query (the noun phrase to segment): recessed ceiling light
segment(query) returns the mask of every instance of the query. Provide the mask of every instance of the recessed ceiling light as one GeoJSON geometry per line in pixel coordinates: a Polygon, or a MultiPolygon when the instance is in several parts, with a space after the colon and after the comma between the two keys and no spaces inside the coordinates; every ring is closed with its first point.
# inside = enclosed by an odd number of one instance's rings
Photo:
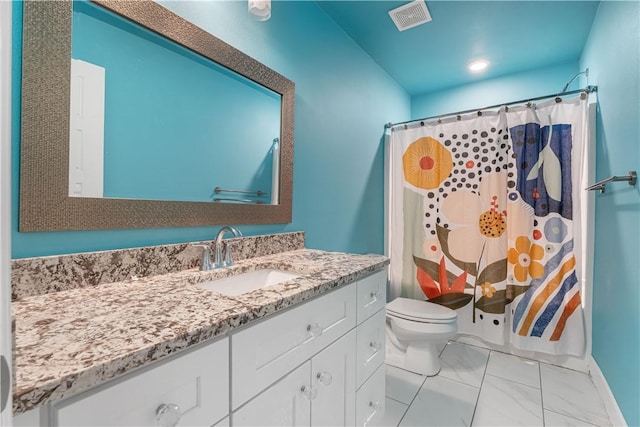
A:
{"type": "Polygon", "coordinates": [[[474,72],[479,72],[484,70],[488,67],[489,63],[487,60],[482,59],[480,60],[475,60],[469,63],[468,66],[469,71],[474,72]]]}

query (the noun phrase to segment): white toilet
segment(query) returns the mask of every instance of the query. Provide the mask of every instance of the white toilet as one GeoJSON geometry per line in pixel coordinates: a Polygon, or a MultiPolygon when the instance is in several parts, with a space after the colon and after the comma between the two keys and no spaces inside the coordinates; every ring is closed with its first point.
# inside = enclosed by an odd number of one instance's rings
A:
{"type": "Polygon", "coordinates": [[[397,298],[386,305],[386,363],[407,370],[428,376],[437,375],[440,370],[439,350],[446,341],[454,337],[457,331],[457,313],[453,310],[435,303],[404,298],[397,298]]]}

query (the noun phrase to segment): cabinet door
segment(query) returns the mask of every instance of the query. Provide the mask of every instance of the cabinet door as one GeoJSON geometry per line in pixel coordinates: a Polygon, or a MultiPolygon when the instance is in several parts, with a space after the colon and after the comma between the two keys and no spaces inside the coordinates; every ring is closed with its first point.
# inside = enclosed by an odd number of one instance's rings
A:
{"type": "Polygon", "coordinates": [[[354,368],[355,364],[356,338],[354,329],[314,357],[311,362],[312,370],[312,381],[317,390],[316,398],[312,400],[311,415],[311,425],[316,426],[353,426],[355,422],[355,387],[356,378],[354,368]]]}
{"type": "Polygon", "coordinates": [[[311,401],[314,391],[310,379],[311,362],[308,361],[250,401],[232,414],[232,426],[310,426],[311,401]]]}

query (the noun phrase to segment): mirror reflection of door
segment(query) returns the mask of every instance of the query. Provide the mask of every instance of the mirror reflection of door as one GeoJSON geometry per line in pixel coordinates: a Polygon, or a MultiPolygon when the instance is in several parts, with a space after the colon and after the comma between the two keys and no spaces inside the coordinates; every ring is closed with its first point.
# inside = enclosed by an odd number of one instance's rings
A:
{"type": "Polygon", "coordinates": [[[209,60],[91,3],[74,1],[73,12],[69,196],[233,203],[277,203],[278,173],[279,150],[276,140],[280,134],[281,96],[209,60]],[[225,191],[214,192],[216,187],[225,191]]]}

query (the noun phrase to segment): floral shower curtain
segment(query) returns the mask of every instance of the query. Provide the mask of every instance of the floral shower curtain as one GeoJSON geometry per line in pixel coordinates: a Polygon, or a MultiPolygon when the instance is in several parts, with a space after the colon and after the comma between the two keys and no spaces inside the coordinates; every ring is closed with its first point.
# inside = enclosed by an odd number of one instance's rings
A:
{"type": "Polygon", "coordinates": [[[577,98],[571,100],[486,112],[394,129],[390,138],[389,244],[391,261],[391,297],[401,296],[434,302],[458,311],[458,331],[500,345],[511,343],[516,348],[555,354],[583,355],[585,344],[580,278],[584,258],[577,245],[583,245],[580,184],[584,170],[587,101],[577,98]]]}

